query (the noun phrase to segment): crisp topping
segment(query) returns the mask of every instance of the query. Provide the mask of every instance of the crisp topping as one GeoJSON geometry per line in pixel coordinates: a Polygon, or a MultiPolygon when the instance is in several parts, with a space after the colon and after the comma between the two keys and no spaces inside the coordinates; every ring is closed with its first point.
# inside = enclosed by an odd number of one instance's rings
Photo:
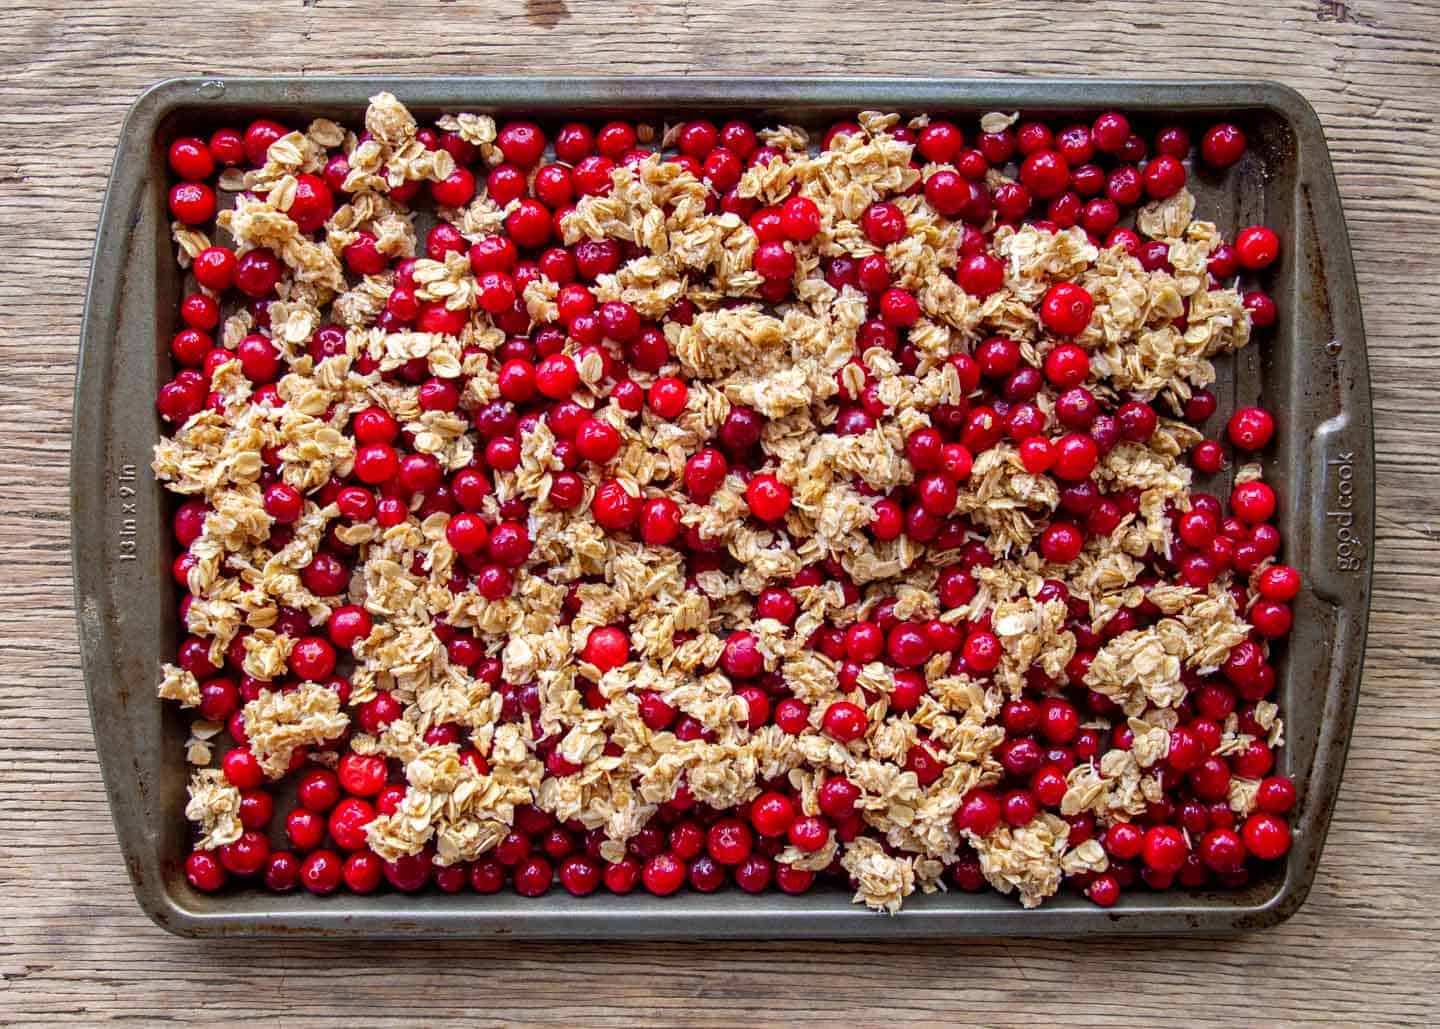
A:
{"type": "MultiPolygon", "coordinates": [[[[1175,413],[1216,378],[1212,359],[1249,343],[1251,319],[1236,289],[1211,287],[1208,264],[1223,240],[1185,189],[1139,207],[1134,224],[1166,257],[1144,261],[1078,227],[941,216],[923,186],[951,165],[909,141],[938,122],[868,111],[822,146],[796,126],[761,130],[766,159],[738,167],[725,203],[687,164],[656,153],[629,155],[549,226],[560,242],[599,264],[557,282],[526,261],[504,294],[482,252],[486,237],[510,233],[526,202],[499,193],[507,145],[489,114],[443,115],[440,146],[393,94],[375,95],[360,135],[324,118],[274,139],[259,166],[225,171],[221,185],[236,194],[210,234],[177,220],[171,232],[183,268],[213,245],[272,252],[282,272],[269,303],[227,310],[206,368],[208,398],[156,444],[152,469],[169,490],[205,506],[181,573],[190,596],[183,621],[224,676],[248,676],[241,719],[248,748],[270,781],[302,762],[334,766],[341,751],[384,757],[404,794],[366,827],[368,847],[386,862],[427,851],[439,867],[485,859],[532,807],[593,841],[603,861],[618,862],[658,812],[743,806],[782,784],[807,816],[820,816],[824,783],[843,776],[857,791],[854,814],[802,849],[793,836],[766,853],[794,872],[847,873],[859,903],[894,914],[912,892],[941,889],[945,871],[969,860],[993,887],[1032,908],[1072,877],[1085,884],[1111,867],[1098,838],[1079,839],[1059,813],[1104,827],[1138,818],[1160,797],[1173,735],[1197,677],[1211,676],[1252,632],[1227,573],[1197,587],[1168,573],[1187,551],[1175,520],[1197,506],[1187,454],[1204,437],[1185,421],[1153,416],[1154,432],[1111,439],[1084,478],[1117,512],[1100,523],[1005,416],[1020,406],[992,370],[983,392],[965,378],[986,339],[1004,337],[1032,372],[1061,347],[1085,354],[1084,386],[1107,410],[1137,399],[1175,413]],[[1073,764],[1046,810],[978,833],[959,824],[962,802],[978,790],[1010,791],[1005,704],[1064,692],[1089,699],[1100,751],[1073,764]],[[786,280],[759,271],[775,237],[737,210],[803,201],[814,206],[812,234],[783,240],[786,280]],[[368,619],[332,671],[309,675],[300,635],[323,636],[357,611],[368,619]],[[337,156],[346,162],[322,232],[304,232],[306,190],[337,156]],[[1058,285],[1084,290],[1094,304],[1059,338],[1042,307],[1058,285]],[[883,623],[915,627],[919,656],[902,660],[893,631],[869,652],[847,633],[883,623]],[[967,292],[959,269],[979,240],[999,263],[994,289],[967,292]],[[914,456],[914,439],[941,428],[969,469],[914,456]],[[438,247],[410,206],[415,189],[434,190],[448,245],[438,247]],[[726,455],[708,489],[697,489],[689,461],[717,446],[726,455]],[[275,350],[279,373],[256,377],[246,341],[257,334],[275,350]],[[882,262],[890,291],[882,298],[840,269],[882,262]],[[787,499],[773,518],[762,517],[753,492],[762,481],[787,499]],[[1046,533],[1068,525],[1082,536],[1068,555],[1047,549],[1046,533]],[[361,242],[386,259],[357,271],[351,255],[361,242]],[[830,724],[837,706],[860,716],[852,733],[830,724]],[[914,303],[897,333],[890,293],[914,303]],[[870,225],[878,206],[896,228],[887,241],[870,225]],[[595,327],[570,321],[579,288],[595,327]],[[269,493],[280,485],[301,498],[284,513],[269,493]],[[673,379],[684,386],[671,411],[658,398],[673,379]],[[479,184],[452,196],[447,184],[469,173],[479,184]],[[373,476],[377,446],[399,460],[373,476]],[[760,609],[778,588],[792,610],[760,609]],[[361,414],[392,429],[358,433],[361,414]],[[621,334],[621,311],[644,329],[621,334]]],[[[240,793],[217,768],[199,768],[186,811],[209,849],[238,839],[240,793]]],[[[158,696],[196,709],[203,692],[185,657],[162,667],[158,696]]],[[[186,756],[205,767],[226,747],[223,724],[193,720],[186,756]]],[[[1029,393],[1045,439],[1068,433],[1049,382],[1029,393]]],[[[1246,713],[1274,747],[1284,738],[1278,708],[1263,699],[1246,713]]],[[[1233,777],[1227,801],[1242,816],[1256,810],[1258,782],[1233,777]]],[[[1236,754],[1252,741],[1232,715],[1217,755],[1236,754]]],[[[1008,133],[1020,116],[992,111],[979,120],[984,133],[1008,133]]],[[[685,130],[673,124],[639,142],[672,146],[685,130]]],[[[1236,482],[1259,480],[1259,465],[1243,466],[1236,482]]]]}

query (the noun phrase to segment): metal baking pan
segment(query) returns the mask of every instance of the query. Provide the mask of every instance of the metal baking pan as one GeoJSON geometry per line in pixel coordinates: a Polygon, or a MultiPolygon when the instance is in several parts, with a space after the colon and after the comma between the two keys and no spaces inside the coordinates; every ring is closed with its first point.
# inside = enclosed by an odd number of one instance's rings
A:
{"type": "Polygon", "coordinates": [[[154,85],[135,102],[124,122],[100,223],[82,330],[72,449],[72,543],[82,658],[98,753],[121,846],[140,906],[160,927],[185,935],[240,935],[687,938],[864,937],[1218,932],[1270,926],[1295,912],[1311,887],[1339,786],[1359,690],[1370,594],[1374,523],[1374,453],[1367,358],[1352,257],[1327,147],[1317,115],[1299,94],[1277,83],[795,78],[504,78],[182,78],[154,85]],[[813,126],[868,108],[972,118],[990,110],[1090,115],[1113,106],[1152,126],[1164,120],[1197,126],[1220,115],[1241,122],[1253,143],[1243,162],[1222,176],[1200,171],[1190,177],[1202,211],[1228,234],[1257,221],[1276,228],[1285,244],[1271,280],[1280,313],[1278,325],[1222,368],[1220,416],[1261,398],[1278,416],[1277,442],[1265,459],[1280,493],[1286,559],[1303,570],[1306,588],[1296,603],[1296,627],[1280,664],[1279,693],[1288,726],[1279,766],[1300,785],[1295,844],[1284,863],[1238,892],[1136,892],[1108,911],[1075,896],[1058,896],[1033,911],[997,894],[914,895],[895,918],[867,912],[838,886],[797,897],[728,893],[572,897],[557,889],[538,901],[511,895],[273,896],[255,889],[200,895],[185,882],[185,723],[179,711],[155,698],[158,665],[174,655],[177,635],[168,498],[147,468],[159,426],[152,399],[166,368],[183,276],[175,265],[166,208],[166,145],[175,137],[265,115],[301,123],[319,114],[357,124],[371,94],[391,90],[423,118],[458,109],[529,116],[544,121],[621,116],[747,115],[813,126]]]}

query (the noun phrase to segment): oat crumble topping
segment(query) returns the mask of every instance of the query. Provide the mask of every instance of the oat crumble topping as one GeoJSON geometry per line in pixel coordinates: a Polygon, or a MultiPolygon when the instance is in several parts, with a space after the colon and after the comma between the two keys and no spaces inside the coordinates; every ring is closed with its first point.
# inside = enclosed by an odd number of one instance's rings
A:
{"type": "MultiPolygon", "coordinates": [[[[156,444],[152,469],[171,491],[206,506],[184,573],[187,630],[216,669],[229,663],[253,685],[240,713],[249,749],[270,782],[304,762],[327,767],[345,753],[385,758],[404,796],[365,828],[369,848],[385,862],[428,851],[441,868],[492,854],[528,805],[597,838],[600,857],[614,863],[666,805],[732,810],[781,783],[812,818],[824,782],[842,776],[858,788],[854,812],[808,850],[781,839],[773,860],[792,869],[848,875],[856,901],[892,914],[967,853],[992,887],[1034,907],[1070,876],[1096,878],[1112,866],[1100,841],[1108,827],[1145,817],[1183,705],[1250,635],[1254,585],[1222,575],[1204,587],[1155,579],[1153,565],[1179,552],[1174,519],[1193,507],[1189,452],[1204,437],[1178,416],[1216,378],[1212,360],[1249,343],[1252,321],[1237,289],[1211,283],[1207,266],[1223,239],[1184,189],[1138,208],[1138,233],[1168,246],[1164,267],[1149,269],[1122,244],[1099,246],[1083,228],[988,222],[1003,284],[981,297],[956,283],[971,227],[938,214],[918,185],[950,163],[925,162],[910,140],[932,122],[867,111],[822,150],[795,126],[760,133],[775,157],[739,173],[735,195],[769,205],[804,196],[820,213],[813,239],[788,244],[795,267],[782,301],[768,300],[757,232],[684,164],[656,154],[615,166],[605,193],[583,196],[555,220],[563,244],[618,245],[618,266],[594,277],[592,293],[662,325],[667,360],[629,374],[651,397],[667,375],[684,381],[687,396],[673,418],[625,406],[611,387],[620,345],[590,346],[561,331],[556,351],[574,360],[573,406],[615,434],[614,455],[584,468],[573,500],[574,443],[545,418],[513,419],[514,463],[487,460],[485,418],[504,416],[503,329],[466,249],[502,230],[521,204],[487,193],[482,175],[506,160],[491,116],[457,112],[437,124],[474,152],[483,182],[470,201],[439,210],[465,248],[427,257],[412,210],[396,194],[454,176],[453,153],[423,142],[417,121],[393,95],[374,96],[360,135],[324,118],[274,139],[258,167],[225,170],[219,185],[236,194],[214,237],[177,221],[173,233],[182,268],[223,237],[242,255],[263,248],[279,259],[280,278],[262,324],[243,306],[219,327],[208,404],[156,444]],[[1038,313],[1053,285],[1073,282],[1094,298],[1093,314],[1070,341],[1085,351],[1094,396],[1152,402],[1161,416],[1147,439],[1114,442],[1092,475],[1102,495],[1127,498],[1112,530],[1090,533],[1073,561],[1046,560],[1041,534],[1066,518],[1064,482],[1027,464],[1020,440],[997,436],[959,480],[941,540],[879,534],[889,500],[921,486],[906,442],[974,398],[953,359],[1000,335],[1038,365],[1063,342],[1038,313]],[[1063,800],[1023,822],[973,832],[956,819],[963,798],[1004,781],[1002,707],[1030,692],[1070,686],[1099,698],[1085,728],[1129,735],[1063,774],[1063,800]],[[527,542],[520,561],[477,561],[455,549],[456,507],[381,488],[403,505],[388,521],[344,515],[338,484],[355,480],[365,454],[351,419],[370,408],[387,413],[411,454],[428,456],[441,476],[485,470],[490,492],[465,510],[527,542]],[[991,668],[935,652],[914,668],[835,655],[820,639],[878,618],[994,635],[991,668]],[[902,353],[874,343],[866,291],[826,279],[833,261],[879,256],[919,305],[902,353]],[[605,527],[595,510],[608,483],[637,502],[672,499],[687,552],[605,527]],[[298,650],[351,607],[367,616],[342,669],[346,688],[295,676],[298,650]],[[713,443],[735,410],[755,418],[759,438],[705,495],[683,489],[689,460],[713,443]],[[297,225],[300,183],[344,156],[343,197],[316,233],[297,225]],[[808,713],[797,730],[755,724],[740,687],[757,683],[808,713]],[[779,520],[753,518],[749,469],[772,476],[790,499],[779,520]],[[242,342],[261,332],[281,359],[272,388],[246,376],[242,342]],[[900,239],[877,245],[862,224],[882,200],[904,221],[900,239]],[[357,276],[347,256],[358,245],[410,263],[405,287],[391,264],[357,276]],[[592,657],[591,636],[615,626],[626,630],[624,659],[601,668],[592,657]],[[383,317],[399,289],[435,315],[429,323],[390,325],[383,317]],[[865,726],[855,738],[837,738],[826,718],[838,701],[856,706],[865,726]],[[761,614],[760,594],[789,583],[796,609],[788,621],[761,614]],[[974,594],[949,605],[936,598],[952,568],[968,569],[974,594]],[[282,523],[266,506],[275,482],[302,497],[296,516],[282,523]],[[742,635],[758,664],[753,676],[726,672],[728,650],[742,635]],[[460,398],[450,410],[429,406],[421,382],[446,383],[460,398]],[[483,565],[510,585],[491,599],[476,584],[483,565]],[[662,703],[679,719],[655,729],[645,711],[662,703]],[[885,414],[840,426],[861,401],[885,414]],[[1075,842],[1075,818],[1090,818],[1093,834],[1075,842]],[[342,578],[327,589],[318,579],[331,564],[342,578]],[[396,714],[376,725],[377,697],[396,714]],[[936,769],[916,772],[917,749],[936,769]]],[[[240,838],[240,793],[215,766],[195,771],[186,812],[210,849],[240,838]]],[[[514,298],[515,317],[532,329],[560,321],[568,286],[537,273],[514,298]]],[[[1260,701],[1247,734],[1231,714],[1216,756],[1284,739],[1276,705],[1260,701]]],[[[202,675],[165,664],[158,693],[188,709],[202,706],[202,675]]],[[[223,725],[198,719],[187,747],[191,761],[207,767],[223,725]]],[[[1259,780],[1234,776],[1224,798],[1241,818],[1255,810],[1259,780]]],[[[1009,132],[1019,116],[992,112],[979,121],[984,133],[1009,132]]],[[[1042,391],[1033,402],[1053,419],[1057,397],[1042,391]]],[[[1259,482],[1259,466],[1245,466],[1236,481],[1259,482]]]]}

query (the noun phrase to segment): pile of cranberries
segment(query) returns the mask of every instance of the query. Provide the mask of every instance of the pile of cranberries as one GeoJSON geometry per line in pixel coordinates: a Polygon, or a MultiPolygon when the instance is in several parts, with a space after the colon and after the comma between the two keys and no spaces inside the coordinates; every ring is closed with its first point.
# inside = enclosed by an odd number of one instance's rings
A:
{"type": "MultiPolygon", "coordinates": [[[[360,597],[344,598],[358,554],[335,534],[336,526],[370,521],[383,528],[444,511],[447,540],[460,557],[451,589],[503,600],[532,551],[524,500],[482,517],[495,472],[517,468],[522,435],[543,419],[559,441],[550,505],[569,510],[586,503],[603,530],[681,552],[690,574],[731,566],[729,556],[681,521],[682,507],[667,495],[641,501],[604,471],[622,445],[617,431],[575,400],[581,361],[599,354],[610,401],[630,418],[677,419],[689,396],[662,329],[623,301],[598,301],[593,285],[641,251],[613,238],[562,245],[561,220],[580,199],[610,191],[612,171],[648,156],[633,123],[540,125],[516,120],[499,127],[496,165],[458,134],[422,127],[418,140],[453,155],[456,170],[441,182],[406,182],[388,195],[417,209],[464,206],[482,191],[508,211],[502,232],[472,240],[441,219],[422,237],[426,257],[465,252],[476,276],[478,312],[417,299],[412,259],[389,260],[366,232],[342,250],[351,277],[389,275],[394,285],[375,326],[457,334],[471,317],[487,318],[509,336],[492,356],[500,397],[472,409],[462,405],[464,380],[433,377],[422,359],[385,375],[415,388],[421,410],[459,412],[473,425],[478,457],[450,474],[383,408],[362,409],[341,427],[357,444],[352,474],[326,483],[310,497],[341,512],[301,577],[309,591],[338,603],[325,625],[285,608],[276,628],[297,638],[286,679],[270,682],[244,675],[242,640],[218,666],[204,638],[183,638],[177,662],[201,681],[200,715],[227,728],[222,773],[241,793],[241,838],[187,858],[190,884],[211,892],[236,879],[278,891],[514,891],[523,894],[698,890],[807,891],[817,879],[846,879],[838,861],[817,874],[775,860],[786,846],[817,852],[834,832],[843,844],[866,832],[857,785],[838,775],[824,782],[812,815],[784,779],[768,783],[751,802],[723,812],[695,803],[684,785],[614,862],[601,859],[602,835],[528,805],[517,810],[512,830],[482,859],[441,868],[428,852],[388,863],[367,848],[366,824],[398,806],[407,790],[399,763],[334,744],[339,758],[323,768],[299,750],[286,783],[268,782],[247,742],[242,705],[300,681],[326,682],[348,702],[347,653],[373,626],[360,597]],[[541,276],[557,284],[558,322],[532,325],[521,294],[541,276]]],[[[1070,876],[1068,885],[1105,907],[1129,890],[1244,884],[1256,866],[1287,853],[1295,785],[1280,775],[1255,710],[1276,688],[1270,648],[1289,633],[1300,574],[1272,561],[1281,546],[1273,489],[1254,479],[1220,497],[1195,491],[1187,511],[1173,511],[1174,549],[1151,556],[1141,585],[1226,583],[1253,631],[1213,674],[1185,673],[1188,690],[1158,772],[1164,795],[1135,820],[1098,826],[1090,813],[1067,817],[1071,846],[1096,838],[1110,860],[1106,872],[1070,876]],[[1259,782],[1254,813],[1239,818],[1228,801],[1234,779],[1259,782]],[[1217,756],[1225,724],[1254,741],[1217,756]]],[[[953,513],[977,455],[1004,442],[1015,446],[1026,469],[1056,481],[1060,507],[1033,544],[1044,559],[1062,566],[1140,507],[1138,491],[1104,492],[1091,473],[1120,441],[1149,441],[1159,418],[1149,398],[1095,391],[1088,352],[1072,340],[1090,324],[1095,301],[1079,284],[1055,283],[1039,303],[1038,318],[1054,345],[1033,365],[1015,340],[995,336],[951,357],[967,401],[938,407],[904,445],[915,483],[876,500],[871,535],[881,542],[902,536],[959,557],[938,572],[938,607],[966,605],[977,593],[976,569],[995,561],[975,527],[953,513]]],[[[1078,226],[1098,245],[1122,247],[1150,271],[1167,267],[1167,244],[1145,241],[1121,221],[1139,205],[1182,190],[1195,160],[1218,171],[1242,159],[1246,136],[1235,124],[1214,124],[1198,140],[1178,124],[1139,134],[1121,113],[1105,112],[1086,125],[1025,121],[997,132],[971,132],[943,119],[892,132],[930,172],[916,188],[939,214],[966,226],[955,281],[979,298],[1003,288],[1005,268],[989,244],[997,225],[1078,226]]],[[[1079,649],[1059,680],[1032,668],[1024,691],[1003,705],[1002,781],[964,796],[954,822],[979,836],[1059,810],[1071,769],[1131,743],[1132,729],[1109,698],[1082,685],[1091,660],[1106,641],[1161,616],[1150,602],[1123,609],[1096,633],[1088,605],[1052,578],[1039,598],[1065,601],[1079,649]]],[[[170,349],[175,370],[155,402],[172,431],[206,408],[225,410],[209,379],[223,363],[237,359],[257,404],[281,405],[275,382],[289,369],[269,333],[268,309],[288,271],[274,252],[214,245],[197,255],[170,349]],[[246,307],[255,327],[232,351],[216,343],[223,316],[246,307]]],[[[821,210],[805,196],[766,208],[736,192],[745,168],[786,158],[745,121],[684,123],[667,158],[709,185],[711,209],[739,214],[754,228],[763,301],[779,305],[792,295],[797,250],[821,232],[821,210]]],[[[893,712],[915,711],[928,689],[923,669],[936,654],[950,655],[950,671],[986,681],[1003,657],[987,613],[962,623],[900,620],[890,599],[859,621],[819,629],[809,644],[834,661],[842,690],[853,690],[866,662],[894,667],[893,712]]],[[[733,471],[748,477],[744,499],[756,522],[783,529],[792,491],[764,465],[761,415],[736,406],[710,442],[690,455],[673,491],[703,505],[733,471]]],[[[289,126],[264,120],[171,144],[169,210],[184,225],[208,227],[217,215],[216,173],[259,166],[289,126]]],[[[915,293],[894,283],[883,251],[823,263],[830,285],[860,289],[870,300],[855,352],[883,346],[911,373],[919,361],[906,336],[922,315],[915,293]]],[[[812,713],[764,663],[754,635],[739,630],[728,637],[719,664],[748,708],[748,726],[807,732],[812,713]]],[[[1240,282],[1253,327],[1271,326],[1277,309],[1256,279],[1281,251],[1275,232],[1249,226],[1210,256],[1211,288],[1240,282]]],[[[537,718],[541,702],[536,685],[503,682],[495,646],[442,622],[437,628],[451,661],[501,694],[507,722],[537,718]]],[[[1201,476],[1222,471],[1229,451],[1261,452],[1276,433],[1270,412],[1245,407],[1187,456],[1201,476]]],[[[336,151],[319,174],[299,174],[290,217],[303,232],[318,234],[346,196],[347,155],[336,151]]],[[[793,625],[800,609],[794,589],[838,580],[850,602],[861,595],[837,562],[827,560],[756,596],[755,616],[793,625]]],[[[278,551],[307,499],[279,477],[279,455],[265,452],[261,484],[278,551]]],[[[175,578],[183,590],[208,507],[193,499],[174,511],[175,578]]],[[[874,382],[857,396],[843,394],[832,432],[863,432],[888,416],[874,382]]],[[[638,697],[644,723],[688,741],[711,731],[652,692],[638,697]]],[[[630,659],[626,625],[593,630],[581,656],[604,672],[630,659]]],[[[879,248],[904,238],[907,220],[896,203],[880,200],[863,213],[859,228],[879,248]]],[[[844,745],[870,729],[865,706],[837,700],[820,713],[822,732],[844,745]]],[[[383,692],[352,710],[358,728],[374,734],[404,713],[400,702],[383,692]]],[[[904,762],[924,787],[941,776],[945,759],[921,740],[904,762]]],[[[485,773],[486,758],[454,724],[428,730],[426,743],[460,745],[463,759],[485,773]]],[[[964,891],[985,886],[977,855],[965,844],[946,877],[964,891]]],[[[316,361],[346,351],[346,332],[324,324],[307,343],[316,361]]],[[[1176,414],[1197,427],[1211,423],[1217,398],[1201,389],[1176,414]]],[[[551,776],[578,770],[544,738],[533,744],[551,776]]],[[[697,307],[682,298],[664,320],[688,325],[697,307]]],[[[860,126],[841,122],[824,134],[823,147],[860,126]]],[[[357,370],[375,372],[375,359],[362,353],[357,370]]]]}

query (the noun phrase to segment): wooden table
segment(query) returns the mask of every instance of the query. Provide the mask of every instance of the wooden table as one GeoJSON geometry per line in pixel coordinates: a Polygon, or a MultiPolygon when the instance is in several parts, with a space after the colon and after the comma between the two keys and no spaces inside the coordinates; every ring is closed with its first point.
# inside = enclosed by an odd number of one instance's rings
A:
{"type": "Polygon", "coordinates": [[[365,1025],[467,1020],[582,1025],[790,1023],[1048,1023],[1068,1019],[1104,1024],[1423,1023],[1440,1021],[1433,908],[1440,883],[1436,669],[1440,662],[1435,576],[1440,570],[1440,404],[1436,404],[1440,276],[1440,8],[1428,0],[1280,0],[1242,5],[1206,0],[846,4],[647,0],[505,0],[476,4],[412,0],[399,8],[331,0],[157,6],[142,0],[11,0],[0,36],[0,561],[16,602],[0,610],[0,1020],[88,1022],[257,1016],[290,1025],[337,1018],[365,1025]],[[131,97],[159,77],[197,73],[625,73],[988,74],[1271,77],[1299,87],[1319,110],[1331,142],[1356,252],[1375,377],[1380,523],[1370,653],[1346,781],[1314,893],[1294,920],[1270,932],[1227,940],[917,944],[563,946],[185,942],[151,927],[134,905],[112,834],[83,698],[71,596],[66,489],[73,360],[96,219],[120,119],[131,97]]]}

